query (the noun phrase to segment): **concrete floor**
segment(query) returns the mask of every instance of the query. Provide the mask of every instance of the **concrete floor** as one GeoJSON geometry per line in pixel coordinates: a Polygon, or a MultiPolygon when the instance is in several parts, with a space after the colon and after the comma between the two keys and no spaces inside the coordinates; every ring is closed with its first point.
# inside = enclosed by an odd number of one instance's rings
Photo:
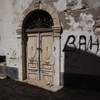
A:
{"type": "Polygon", "coordinates": [[[19,82],[14,80],[8,79],[0,79],[0,100],[100,100],[100,91],[87,90],[79,89],[67,88],[63,87],[63,88],[55,92],[53,92],[46,90],[42,88],[37,87],[33,85],[28,84],[24,82],[19,82]]]}

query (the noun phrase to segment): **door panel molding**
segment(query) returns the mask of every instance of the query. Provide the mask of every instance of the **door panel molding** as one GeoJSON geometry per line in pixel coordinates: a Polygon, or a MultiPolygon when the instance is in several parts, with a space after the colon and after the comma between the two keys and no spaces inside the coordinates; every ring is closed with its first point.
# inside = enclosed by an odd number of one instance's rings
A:
{"type": "Polygon", "coordinates": [[[61,34],[60,35],[61,31],[61,25],[58,14],[57,13],[56,9],[53,8],[50,4],[51,3],[47,4],[46,5],[45,1],[37,2],[40,0],[35,0],[35,1],[33,0],[32,2],[27,9],[24,9],[26,10],[22,13],[18,22],[18,25],[16,29],[17,34],[18,44],[19,50],[18,50],[20,54],[20,58],[22,58],[18,63],[19,67],[20,65],[19,72],[20,72],[19,75],[20,80],[26,79],[26,75],[27,71],[26,71],[28,64],[27,66],[26,62],[27,61],[27,63],[32,63],[33,61],[33,63],[37,61],[38,60],[33,60],[33,59],[30,61],[31,60],[26,60],[27,58],[27,49],[26,44],[27,46],[27,41],[26,36],[30,37],[33,36],[38,36],[35,33],[35,32],[39,32],[39,31],[38,29],[32,30],[27,30],[25,25],[27,24],[24,24],[30,20],[31,19],[27,19],[28,16],[31,16],[31,12],[36,12],[36,10],[41,10],[45,12],[46,13],[50,14],[51,18],[52,16],[53,22],[53,27],[52,25],[51,29],[47,29],[46,31],[45,30],[46,29],[41,29],[43,30],[40,30],[41,34],[43,31],[44,30],[45,32],[48,32],[48,33],[52,31],[53,31],[52,34],[53,38],[54,36],[54,45],[55,49],[54,53],[53,57],[54,55],[54,61],[52,61],[50,62],[54,64],[54,69],[56,69],[54,79],[54,84],[58,85],[59,84],[58,80],[59,81],[58,77],[60,72],[59,68],[60,66],[59,61],[60,63],[60,56],[59,56],[60,54],[58,54],[58,52],[60,53],[60,42],[59,44],[60,40],[55,42],[56,39],[55,38],[60,38],[61,34]],[[57,51],[57,53],[58,55],[56,55],[55,51],[56,53],[57,51]],[[57,47],[56,45],[57,42],[57,47]],[[56,81],[57,79],[57,83],[56,81]],[[33,32],[34,31],[34,34],[33,32]]]}
{"type": "Polygon", "coordinates": [[[54,68],[54,47],[53,43],[54,45],[54,40],[52,34],[54,33],[38,33],[36,34],[28,35],[27,51],[28,51],[27,55],[28,59],[27,70],[29,71],[27,71],[28,73],[27,74],[29,79],[33,79],[38,80],[36,79],[41,80],[39,79],[46,81],[46,85],[47,83],[47,79],[48,81],[48,82],[52,82],[53,85],[54,81],[54,71],[55,73],[54,68]],[[34,51],[38,51],[36,52],[34,53],[34,51]],[[48,80],[49,78],[50,80],[50,81],[48,80]],[[33,52],[34,54],[32,54],[33,52]],[[37,77],[39,78],[36,78],[37,77]]]}

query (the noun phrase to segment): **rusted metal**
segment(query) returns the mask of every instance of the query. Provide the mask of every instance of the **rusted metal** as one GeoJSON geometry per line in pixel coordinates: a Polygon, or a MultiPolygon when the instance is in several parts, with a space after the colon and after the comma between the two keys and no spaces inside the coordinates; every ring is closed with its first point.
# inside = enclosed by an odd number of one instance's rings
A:
{"type": "MultiPolygon", "coordinates": [[[[38,17],[33,18],[35,17],[32,18],[32,22],[29,23],[28,28],[28,29],[41,28],[48,28],[52,27],[52,24],[53,20],[49,18],[42,16],[43,17],[39,16],[36,16],[38,17]]],[[[38,6],[38,5],[37,4],[37,6],[38,6]]]]}

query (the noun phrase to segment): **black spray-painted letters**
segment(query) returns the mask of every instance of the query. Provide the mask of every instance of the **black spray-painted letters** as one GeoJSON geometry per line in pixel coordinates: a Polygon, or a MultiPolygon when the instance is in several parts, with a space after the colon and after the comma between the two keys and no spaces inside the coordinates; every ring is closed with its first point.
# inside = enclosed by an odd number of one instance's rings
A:
{"type": "Polygon", "coordinates": [[[77,37],[78,36],[76,36],[72,35],[68,36],[64,49],[64,51],[71,52],[76,51],[77,44],[79,47],[78,46],[80,52],[84,46],[84,50],[87,51],[92,50],[94,45],[95,46],[96,46],[95,50],[96,48],[96,55],[98,53],[99,49],[99,41],[97,38],[94,43],[93,41],[93,37],[90,35],[89,39],[88,41],[85,35],[80,35],[79,38],[78,42],[76,41],[77,37]],[[70,50],[68,47],[68,46],[72,47],[70,50]],[[77,43],[76,44],[76,42],[77,42],[77,43]]]}

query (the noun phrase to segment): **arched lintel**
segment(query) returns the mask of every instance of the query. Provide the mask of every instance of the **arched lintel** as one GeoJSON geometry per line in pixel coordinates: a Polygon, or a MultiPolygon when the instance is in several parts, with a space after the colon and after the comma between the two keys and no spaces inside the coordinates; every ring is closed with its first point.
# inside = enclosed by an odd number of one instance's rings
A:
{"type": "Polygon", "coordinates": [[[48,2],[48,4],[44,4],[46,3],[39,1],[41,0],[33,0],[31,4],[29,6],[22,14],[20,18],[19,23],[17,29],[18,30],[16,30],[18,35],[21,35],[23,29],[22,25],[23,27],[23,22],[26,16],[31,12],[37,9],[43,10],[49,13],[51,16],[53,20],[54,26],[52,28],[54,33],[59,33],[59,36],[61,31],[61,26],[58,15],[55,9],[52,7],[51,6],[48,2]]]}

